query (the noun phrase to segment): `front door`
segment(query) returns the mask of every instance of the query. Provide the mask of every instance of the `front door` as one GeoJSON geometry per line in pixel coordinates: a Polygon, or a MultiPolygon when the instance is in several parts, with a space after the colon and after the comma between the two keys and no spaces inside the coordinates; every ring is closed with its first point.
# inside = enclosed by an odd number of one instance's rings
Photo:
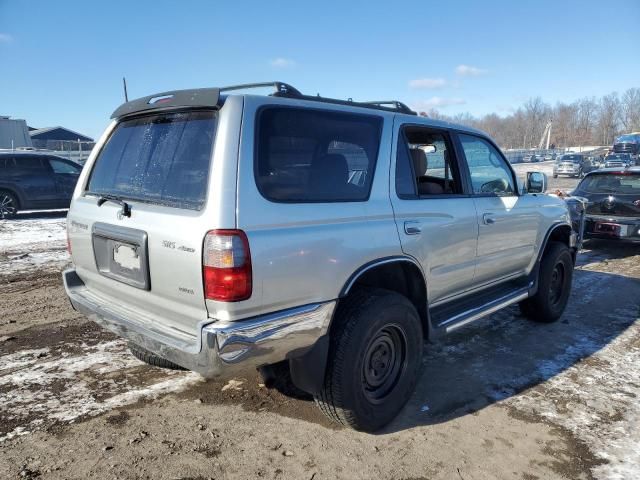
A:
{"type": "Polygon", "coordinates": [[[477,254],[476,281],[478,285],[525,274],[534,254],[540,220],[539,205],[534,198],[527,195],[519,195],[513,170],[498,149],[483,137],[459,133],[458,137],[468,166],[478,218],[479,233],[477,254]]]}
{"type": "Polygon", "coordinates": [[[473,286],[474,278],[478,229],[475,206],[472,198],[466,195],[450,136],[448,131],[407,124],[396,126],[394,134],[396,139],[394,153],[395,160],[392,164],[391,199],[398,231],[403,251],[417,260],[422,266],[427,282],[428,301],[433,304],[450,296],[463,292],[473,286]]]}

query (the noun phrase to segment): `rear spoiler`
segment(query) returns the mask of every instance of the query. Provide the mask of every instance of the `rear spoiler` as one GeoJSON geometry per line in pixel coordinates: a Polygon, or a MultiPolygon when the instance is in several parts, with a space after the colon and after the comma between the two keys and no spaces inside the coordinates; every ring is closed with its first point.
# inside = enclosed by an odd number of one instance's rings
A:
{"type": "Polygon", "coordinates": [[[114,111],[111,117],[113,119],[153,110],[163,110],[169,108],[207,108],[218,108],[220,105],[220,88],[203,88],[201,89],[177,90],[160,93],[144,97],[127,102],[123,104],[114,111]]]}

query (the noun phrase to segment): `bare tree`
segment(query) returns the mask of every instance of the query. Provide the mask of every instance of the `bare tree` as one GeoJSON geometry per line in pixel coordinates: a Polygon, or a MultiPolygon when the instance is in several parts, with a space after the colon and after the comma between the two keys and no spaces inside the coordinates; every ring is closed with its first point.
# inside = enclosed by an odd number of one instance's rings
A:
{"type": "Polygon", "coordinates": [[[620,117],[621,122],[626,132],[636,131],[640,131],[640,88],[630,88],[622,95],[620,117]]]}
{"type": "Polygon", "coordinates": [[[618,94],[614,92],[601,98],[599,107],[598,124],[598,130],[601,135],[600,139],[603,145],[607,145],[613,143],[614,138],[619,132],[619,120],[621,116],[621,106],[618,94]]]}
{"type": "Polygon", "coordinates": [[[434,109],[428,112],[429,117],[466,125],[486,131],[504,148],[529,148],[537,146],[548,121],[553,120],[551,142],[561,148],[582,145],[610,145],[618,134],[622,132],[640,131],[640,88],[630,88],[620,98],[617,93],[612,93],[601,98],[585,97],[570,104],[559,102],[552,108],[539,97],[532,98],[511,114],[503,117],[493,113],[478,118],[463,112],[450,117],[434,109]]]}

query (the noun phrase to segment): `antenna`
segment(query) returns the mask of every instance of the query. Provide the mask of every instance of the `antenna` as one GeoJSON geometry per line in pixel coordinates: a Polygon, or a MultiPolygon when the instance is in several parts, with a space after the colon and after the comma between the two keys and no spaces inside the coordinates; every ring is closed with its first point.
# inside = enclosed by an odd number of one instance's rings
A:
{"type": "Polygon", "coordinates": [[[124,94],[125,102],[128,102],[128,98],[127,87],[126,78],[124,77],[121,79],[123,80],[123,84],[124,94]]]}

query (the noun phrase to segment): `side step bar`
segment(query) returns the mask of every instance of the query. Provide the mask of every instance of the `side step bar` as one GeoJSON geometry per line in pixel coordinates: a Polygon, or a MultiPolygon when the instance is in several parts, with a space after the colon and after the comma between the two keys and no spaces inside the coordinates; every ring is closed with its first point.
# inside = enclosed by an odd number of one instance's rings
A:
{"type": "Polygon", "coordinates": [[[524,287],[508,293],[488,302],[483,305],[466,310],[455,315],[440,323],[437,327],[445,329],[447,334],[461,327],[504,308],[510,305],[524,300],[529,297],[529,287],[524,287]]]}

